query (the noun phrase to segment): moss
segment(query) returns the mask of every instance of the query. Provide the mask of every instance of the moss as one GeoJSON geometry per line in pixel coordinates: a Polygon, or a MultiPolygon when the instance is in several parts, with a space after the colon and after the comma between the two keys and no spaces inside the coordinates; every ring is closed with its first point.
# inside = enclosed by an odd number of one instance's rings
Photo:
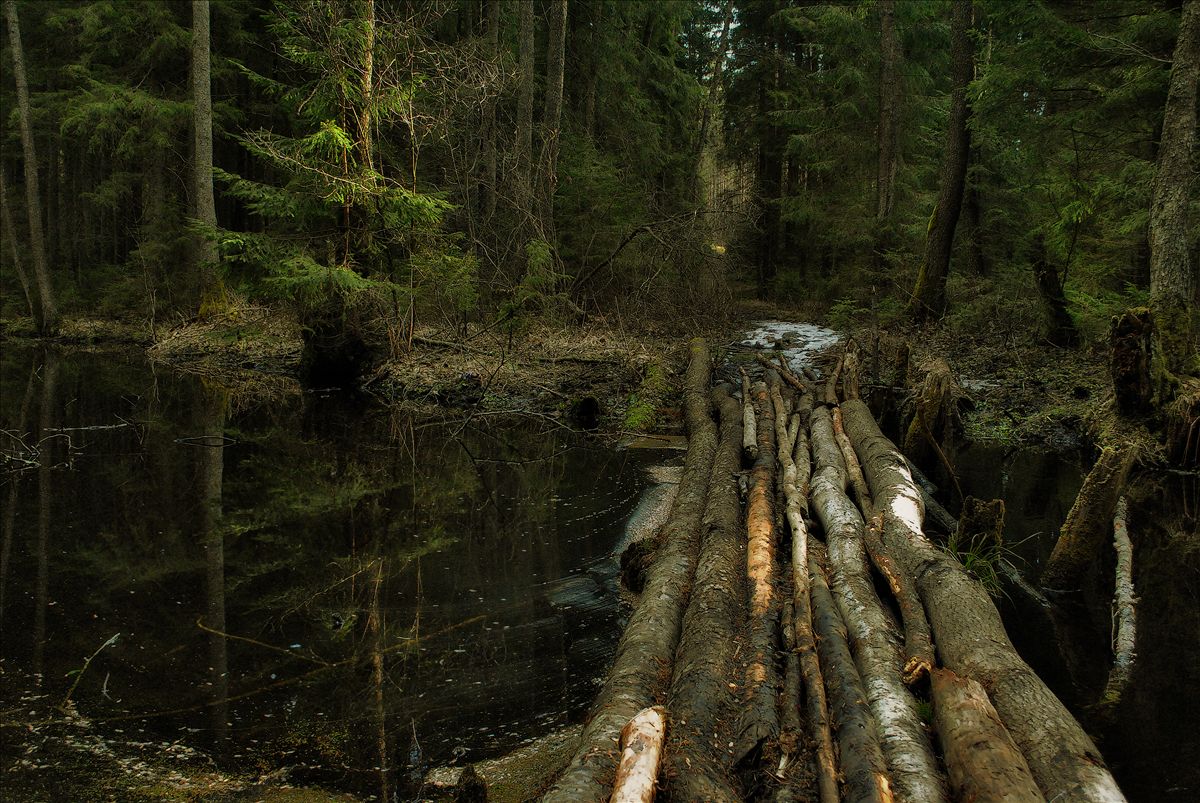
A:
{"type": "Polygon", "coordinates": [[[648,431],[658,423],[658,413],[669,388],[665,370],[659,361],[655,360],[647,363],[638,390],[630,396],[624,423],[624,429],[632,431],[648,431]]]}

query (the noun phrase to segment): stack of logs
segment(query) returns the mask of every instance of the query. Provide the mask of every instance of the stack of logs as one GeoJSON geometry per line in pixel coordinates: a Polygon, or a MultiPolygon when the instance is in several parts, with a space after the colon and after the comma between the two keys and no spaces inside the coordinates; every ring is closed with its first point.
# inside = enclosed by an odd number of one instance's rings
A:
{"type": "Polygon", "coordinates": [[[702,339],[692,341],[683,397],[690,442],[679,490],[607,680],[593,706],[573,759],[544,801],[653,801],[656,792],[670,801],[810,800],[887,801],[1124,801],[1096,746],[1067,709],[1018,655],[986,590],[923,534],[924,502],[907,463],[858,396],[856,360],[850,352],[822,389],[763,359],[762,381],[752,383],[743,371],[740,403],[732,385],[711,385],[710,355],[702,339]]]}

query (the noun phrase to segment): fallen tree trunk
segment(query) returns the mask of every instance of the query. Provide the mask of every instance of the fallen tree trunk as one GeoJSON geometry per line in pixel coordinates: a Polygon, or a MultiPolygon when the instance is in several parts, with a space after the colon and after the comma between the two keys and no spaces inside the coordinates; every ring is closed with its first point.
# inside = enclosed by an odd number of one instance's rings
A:
{"type": "Polygon", "coordinates": [[[1039,803],[1045,800],[1033,778],[1027,762],[999,719],[982,686],[976,681],[958,676],[947,670],[939,669],[930,674],[935,721],[955,799],[975,803],[1039,803]]]}
{"type": "Polygon", "coordinates": [[[809,569],[817,649],[828,693],[839,747],[841,774],[844,785],[844,799],[850,803],[891,803],[893,798],[874,718],[866,702],[867,695],[850,651],[846,627],[830,592],[824,569],[826,558],[824,546],[818,541],[809,542],[809,569]]]}
{"type": "Polygon", "coordinates": [[[1116,624],[1116,636],[1114,640],[1114,660],[1105,688],[1101,696],[1100,705],[1110,710],[1117,705],[1132,675],[1136,652],[1136,618],[1132,563],[1133,555],[1127,525],[1127,502],[1122,496],[1118,501],[1113,521],[1114,543],[1117,559],[1113,607],[1116,624]]]}
{"type": "Polygon", "coordinates": [[[808,509],[807,505],[811,467],[807,431],[812,405],[812,396],[805,393],[798,402],[796,414],[792,416],[797,431],[792,456],[794,474],[790,485],[785,484],[786,516],[792,540],[791,561],[793,588],[793,643],[805,689],[806,712],[810,738],[814,746],[818,791],[821,803],[838,803],[837,771],[824,681],[814,639],[808,547],[808,531],[804,516],[808,509]]]}
{"type": "Polygon", "coordinates": [[[666,727],[665,710],[660,706],[653,706],[642,710],[631,719],[621,731],[620,741],[623,748],[610,803],[652,803],[655,797],[656,783],[666,727]]]}
{"type": "Polygon", "coordinates": [[[738,704],[728,680],[735,675],[735,653],[745,620],[744,545],[740,529],[740,505],[736,477],[740,464],[742,417],[739,403],[729,394],[729,386],[719,385],[711,395],[720,415],[720,437],[712,469],[702,526],[702,541],[693,590],[684,617],[668,699],[671,727],[665,771],[672,798],[683,800],[730,801],[741,800],[728,773],[733,760],[728,748],[728,728],[738,704]]]}
{"type": "Polygon", "coordinates": [[[859,400],[843,404],[844,423],[863,467],[876,504],[885,516],[884,539],[892,554],[916,581],[943,664],[958,674],[977,680],[988,690],[1000,718],[1027,759],[1039,787],[1048,799],[1059,801],[1121,801],[1125,800],[1091,739],[1065,707],[1017,653],[1008,638],[994,604],[982,586],[967,575],[959,563],[928,541],[921,532],[922,507],[920,494],[897,448],[881,433],[868,408],[859,400]]]}
{"type": "Polygon", "coordinates": [[[752,391],[757,424],[757,458],[751,472],[747,514],[747,575],[749,583],[749,628],[750,656],[745,675],[746,703],[735,747],[735,758],[740,762],[753,752],[778,736],[776,697],[779,683],[774,644],[778,603],[775,591],[775,538],[774,483],[776,458],[773,408],[765,382],[757,382],[752,391]]]}
{"type": "Polygon", "coordinates": [[[1082,586],[1086,569],[1095,562],[1100,555],[1112,522],[1117,501],[1136,456],[1136,449],[1130,445],[1120,448],[1105,448],[1088,474],[1073,504],[1040,579],[1040,583],[1044,588],[1060,590],[1078,589],[1082,586]]]}
{"type": "Polygon", "coordinates": [[[716,428],[710,415],[709,391],[710,359],[707,347],[701,338],[691,342],[690,359],[684,381],[684,404],[689,433],[689,446],[679,487],[660,547],[648,571],[641,602],[630,617],[605,684],[593,704],[577,750],[566,770],[543,800],[561,803],[607,800],[617,762],[617,739],[622,726],[642,709],[656,702],[667,680],[662,668],[670,665],[679,640],[683,613],[693,581],[701,520],[716,447],[716,428]]]}
{"type": "Polygon", "coordinates": [[[864,546],[865,530],[862,517],[845,493],[847,481],[842,455],[836,443],[830,411],[819,407],[812,415],[811,432],[816,468],[811,491],[812,501],[824,529],[829,553],[830,585],[851,638],[853,652],[881,738],[883,751],[897,796],[904,801],[937,801],[946,799],[944,783],[921,718],[917,701],[906,687],[900,672],[904,659],[872,582],[864,546]]]}
{"type": "Polygon", "coordinates": [[[758,457],[758,449],[755,414],[753,405],[750,380],[746,370],[741,368],[741,397],[743,420],[743,450],[747,458],[752,461],[758,457]]]}

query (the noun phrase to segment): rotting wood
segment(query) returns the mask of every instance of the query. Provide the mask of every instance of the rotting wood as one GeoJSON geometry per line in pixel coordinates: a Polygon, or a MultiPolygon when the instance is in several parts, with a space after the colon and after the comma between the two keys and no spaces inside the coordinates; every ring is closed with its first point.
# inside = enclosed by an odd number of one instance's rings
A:
{"type": "Polygon", "coordinates": [[[928,622],[911,578],[906,576],[901,566],[891,558],[882,539],[883,515],[876,515],[861,467],[844,429],[840,407],[832,410],[833,434],[843,458],[850,484],[866,523],[863,542],[872,564],[885,579],[901,612],[904,632],[905,658],[902,673],[905,684],[911,686],[920,681],[934,665],[934,654],[928,622]]]}
{"type": "Polygon", "coordinates": [[[657,701],[668,678],[661,669],[671,664],[680,636],[683,615],[696,566],[700,527],[716,446],[716,427],[710,415],[709,383],[711,374],[709,350],[701,338],[691,342],[689,363],[684,380],[684,403],[689,439],[683,474],[662,539],[662,544],[648,571],[641,603],[633,612],[617,648],[616,657],[600,693],[594,701],[578,747],[568,767],[544,799],[556,803],[607,800],[617,763],[616,743],[621,728],[635,713],[657,701]]]}
{"type": "Polygon", "coordinates": [[[622,750],[610,803],[652,803],[655,797],[656,786],[666,727],[665,709],[660,706],[650,706],[637,713],[622,729],[620,739],[622,750]]]}
{"type": "Polygon", "coordinates": [[[806,718],[811,742],[814,746],[818,793],[821,803],[838,803],[837,773],[825,686],[814,636],[808,546],[808,531],[805,515],[808,511],[808,496],[811,467],[807,429],[812,406],[812,395],[804,394],[797,403],[797,412],[792,416],[797,432],[792,457],[794,472],[791,485],[785,485],[786,516],[791,536],[792,601],[794,610],[792,640],[805,690],[806,718]]]}
{"type": "Polygon", "coordinates": [[[744,367],[740,369],[741,375],[741,397],[743,420],[743,452],[749,460],[754,461],[758,456],[758,447],[755,414],[752,397],[750,379],[744,367]]]}
{"type": "Polygon", "coordinates": [[[824,545],[812,538],[809,543],[808,558],[816,646],[827,691],[839,749],[841,775],[844,785],[842,798],[850,803],[892,803],[893,796],[874,718],[866,702],[867,695],[850,651],[847,630],[830,591],[824,568],[827,560],[824,545]]]}
{"type": "Polygon", "coordinates": [[[1131,444],[1105,448],[1085,479],[1063,525],[1050,557],[1041,575],[1040,583],[1044,588],[1060,590],[1079,589],[1084,582],[1086,571],[1100,555],[1112,522],[1117,502],[1135,458],[1137,450],[1131,444]]]}
{"type": "Polygon", "coordinates": [[[823,391],[822,403],[827,406],[832,407],[837,405],[837,385],[843,366],[844,356],[839,356],[837,362],[827,378],[823,391]]]}
{"type": "Polygon", "coordinates": [[[747,515],[747,570],[749,599],[749,619],[748,628],[750,655],[745,674],[746,703],[735,744],[735,758],[740,762],[757,749],[764,747],[778,736],[776,701],[779,677],[775,659],[774,636],[779,608],[775,592],[775,560],[774,485],[776,457],[775,450],[774,413],[766,382],[756,382],[751,392],[757,423],[758,456],[751,471],[747,515]]]}
{"type": "Polygon", "coordinates": [[[928,470],[937,462],[944,466],[950,480],[957,484],[957,478],[945,455],[942,445],[950,441],[961,429],[961,421],[958,410],[958,400],[963,394],[947,363],[939,358],[928,365],[925,377],[916,395],[914,414],[906,432],[902,452],[916,464],[928,470]]]}
{"type": "Polygon", "coordinates": [[[733,759],[728,748],[730,723],[739,707],[729,679],[734,676],[735,655],[746,615],[745,580],[745,547],[740,528],[740,504],[736,476],[740,463],[742,420],[740,404],[730,395],[731,386],[719,384],[711,394],[720,417],[720,432],[702,524],[702,540],[693,589],[684,617],[667,703],[671,724],[664,771],[671,797],[682,800],[731,801],[741,800],[729,773],[733,759]]]}
{"type": "Polygon", "coordinates": [[[844,399],[856,399],[860,397],[860,375],[859,349],[855,340],[850,340],[845,349],[841,377],[844,399]]]}
{"type": "Polygon", "coordinates": [[[975,803],[1038,803],[1045,799],[1034,780],[1026,760],[999,719],[982,686],[972,679],[958,676],[949,670],[937,669],[930,675],[935,722],[955,799],[975,803]]]}
{"type": "Polygon", "coordinates": [[[921,532],[922,507],[920,494],[898,450],[880,431],[867,406],[858,400],[843,404],[844,421],[878,508],[885,513],[884,542],[915,580],[929,618],[939,656],[946,667],[987,687],[998,715],[1027,760],[1042,793],[1055,801],[1121,801],[1125,799],[1090,737],[1060,701],[1015,651],[1005,632],[1000,616],[986,590],[966,573],[961,564],[931,543],[921,532]]]}
{"type": "Polygon", "coordinates": [[[1114,640],[1114,661],[1099,704],[1104,708],[1113,709],[1120,701],[1124,690],[1132,676],[1136,653],[1136,600],[1133,579],[1133,551],[1127,524],[1127,499],[1123,496],[1118,500],[1113,521],[1113,542],[1117,557],[1113,606],[1116,634],[1114,640]]]}
{"type": "Polygon", "coordinates": [[[835,441],[831,412],[823,407],[813,412],[810,431],[815,461],[811,492],[813,505],[824,529],[829,554],[830,586],[850,635],[853,653],[881,739],[881,744],[897,797],[903,800],[932,801],[946,800],[944,781],[921,718],[917,701],[907,688],[901,673],[905,660],[873,585],[864,544],[865,528],[862,516],[844,492],[847,482],[843,456],[835,441]]]}

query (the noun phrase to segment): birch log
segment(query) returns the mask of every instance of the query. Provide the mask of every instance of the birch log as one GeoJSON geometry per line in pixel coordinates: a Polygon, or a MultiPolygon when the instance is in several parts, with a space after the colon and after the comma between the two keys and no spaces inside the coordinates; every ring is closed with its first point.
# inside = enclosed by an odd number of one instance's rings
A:
{"type": "Polygon", "coordinates": [[[1133,551],[1127,525],[1127,500],[1122,496],[1118,501],[1113,521],[1114,543],[1117,559],[1113,606],[1116,632],[1114,643],[1114,661],[1100,702],[1102,706],[1111,707],[1118,703],[1132,675],[1136,652],[1136,601],[1133,580],[1133,551]]]}
{"type": "Polygon", "coordinates": [[[665,710],[660,705],[644,709],[634,716],[621,731],[622,752],[610,803],[652,803],[655,797],[656,785],[666,726],[665,710]]]}

